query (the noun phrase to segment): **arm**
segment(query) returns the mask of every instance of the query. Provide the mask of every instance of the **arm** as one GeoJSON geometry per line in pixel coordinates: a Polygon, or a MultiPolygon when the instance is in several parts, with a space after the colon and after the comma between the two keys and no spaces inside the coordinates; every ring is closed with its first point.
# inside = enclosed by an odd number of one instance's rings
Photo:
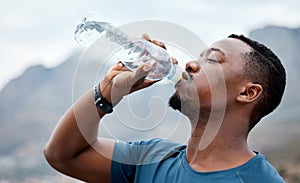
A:
{"type": "MultiPolygon", "coordinates": [[[[81,97],[70,107],[60,120],[44,149],[44,154],[49,164],[62,173],[87,182],[110,182],[110,172],[112,155],[114,148],[115,140],[111,139],[97,139],[99,122],[105,114],[94,106],[94,99],[92,90],[89,91],[81,97]]],[[[104,97],[115,105],[120,101],[122,97],[130,93],[149,86],[155,82],[152,81],[148,81],[144,79],[151,68],[151,66],[147,65],[140,66],[135,72],[131,72],[119,63],[112,67],[104,79],[100,84],[100,89],[104,97]]]]}

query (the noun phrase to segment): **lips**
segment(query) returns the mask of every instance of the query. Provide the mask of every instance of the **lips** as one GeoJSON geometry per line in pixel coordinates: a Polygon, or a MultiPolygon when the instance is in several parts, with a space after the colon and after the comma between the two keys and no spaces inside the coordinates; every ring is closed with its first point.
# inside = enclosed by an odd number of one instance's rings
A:
{"type": "Polygon", "coordinates": [[[190,74],[186,72],[183,72],[182,74],[182,78],[185,80],[190,80],[192,78],[190,74]]]}
{"type": "Polygon", "coordinates": [[[186,73],[184,71],[182,74],[182,78],[186,80],[188,80],[188,77],[186,73]]]}

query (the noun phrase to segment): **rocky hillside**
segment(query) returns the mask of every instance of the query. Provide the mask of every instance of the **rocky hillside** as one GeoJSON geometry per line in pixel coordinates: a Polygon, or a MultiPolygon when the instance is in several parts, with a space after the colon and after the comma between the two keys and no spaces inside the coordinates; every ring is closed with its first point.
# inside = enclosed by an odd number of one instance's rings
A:
{"type": "MultiPolygon", "coordinates": [[[[25,177],[38,177],[37,180],[43,180],[42,176],[55,174],[53,170],[48,167],[43,158],[42,153],[42,148],[60,117],[72,102],[72,97],[78,97],[86,87],[92,84],[87,82],[89,73],[94,72],[99,68],[89,65],[85,65],[75,73],[76,69],[81,53],[75,53],[62,64],[54,68],[46,68],[39,65],[28,68],[21,76],[11,81],[0,93],[0,179],[6,180],[22,179],[25,177]]],[[[289,182],[297,182],[300,172],[294,171],[299,169],[299,163],[300,151],[298,139],[300,138],[300,112],[300,96],[298,92],[300,88],[299,84],[300,74],[298,71],[300,67],[300,28],[296,29],[292,29],[284,27],[268,26],[267,27],[250,32],[250,37],[264,43],[273,49],[279,56],[286,67],[288,76],[287,87],[283,102],[273,115],[267,117],[263,121],[251,134],[250,141],[252,147],[265,153],[276,166],[280,168],[281,172],[289,182]]],[[[136,118],[147,119],[145,124],[156,125],[150,123],[153,119],[148,117],[149,113],[154,112],[161,112],[162,100],[164,103],[171,93],[171,89],[166,86],[154,86],[151,90],[144,93],[140,93],[134,96],[134,102],[130,104],[136,112],[141,115],[136,118]],[[158,100],[154,99],[150,104],[153,108],[141,107],[135,104],[142,100],[147,100],[156,95],[162,97],[158,100]]],[[[123,132],[123,130],[109,125],[105,127],[112,129],[112,135],[123,132]]],[[[130,111],[123,109],[121,104],[119,115],[126,116],[130,111]]],[[[143,132],[139,132],[134,137],[123,134],[127,139],[134,138],[141,138],[143,132]]],[[[164,130],[160,131],[160,135],[169,131],[167,122],[164,130]]],[[[166,121],[172,121],[178,119],[166,115],[166,121]]],[[[112,117],[105,119],[113,121],[117,119],[112,117]]],[[[152,132],[149,137],[156,135],[156,132],[152,132]]],[[[141,126],[141,128],[148,128],[148,126],[141,126]]]]}

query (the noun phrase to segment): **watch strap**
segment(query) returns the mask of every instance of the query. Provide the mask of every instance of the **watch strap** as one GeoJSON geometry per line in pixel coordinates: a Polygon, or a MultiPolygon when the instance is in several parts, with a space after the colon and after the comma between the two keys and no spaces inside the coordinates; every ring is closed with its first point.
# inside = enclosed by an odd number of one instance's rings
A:
{"type": "Polygon", "coordinates": [[[99,87],[99,84],[94,86],[94,95],[95,101],[94,103],[98,109],[102,110],[105,113],[109,113],[113,112],[113,108],[112,104],[105,99],[102,95],[99,87]]]}

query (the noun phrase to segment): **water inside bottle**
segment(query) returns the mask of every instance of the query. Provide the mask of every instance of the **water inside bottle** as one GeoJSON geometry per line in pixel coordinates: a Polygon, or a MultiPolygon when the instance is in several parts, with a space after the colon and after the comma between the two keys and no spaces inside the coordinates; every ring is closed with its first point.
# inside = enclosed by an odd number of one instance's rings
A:
{"type": "Polygon", "coordinates": [[[146,79],[153,80],[160,80],[166,77],[170,78],[170,74],[174,73],[173,68],[173,64],[171,58],[166,50],[146,40],[141,39],[134,41],[128,36],[118,29],[107,22],[102,22],[91,20],[87,18],[83,18],[82,22],[77,25],[74,35],[77,42],[82,45],[89,46],[93,44],[100,36],[104,36],[112,42],[120,45],[120,50],[116,52],[116,62],[120,61],[129,69],[133,71],[142,63],[147,63],[152,65],[152,69],[147,76],[146,79]]]}
{"type": "Polygon", "coordinates": [[[80,44],[88,47],[89,46],[93,44],[98,38],[104,34],[105,34],[106,39],[107,38],[111,41],[119,45],[123,45],[128,43],[130,42],[130,38],[119,30],[120,29],[117,29],[109,23],[107,22],[102,22],[91,20],[85,17],[82,20],[77,26],[74,35],[76,41],[80,44]]]}
{"type": "Polygon", "coordinates": [[[118,52],[117,53],[117,58],[128,68],[133,71],[137,68],[140,64],[145,63],[152,65],[152,69],[149,74],[148,73],[147,79],[152,80],[159,80],[169,75],[173,65],[171,59],[169,55],[166,51],[150,42],[140,39],[142,40],[139,40],[122,47],[122,49],[118,52]]]}

